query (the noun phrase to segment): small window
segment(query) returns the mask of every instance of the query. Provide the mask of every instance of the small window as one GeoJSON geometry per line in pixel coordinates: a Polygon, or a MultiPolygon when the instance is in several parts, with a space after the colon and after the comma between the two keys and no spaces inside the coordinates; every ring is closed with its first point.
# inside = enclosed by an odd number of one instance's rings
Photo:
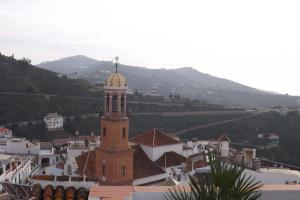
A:
{"type": "Polygon", "coordinates": [[[102,168],[102,175],[105,175],[105,165],[103,165],[102,168]]]}
{"type": "Polygon", "coordinates": [[[126,136],[126,128],[123,128],[122,131],[122,137],[125,138],[126,136]]]}
{"type": "Polygon", "coordinates": [[[122,166],[121,171],[121,175],[124,176],[125,176],[126,173],[125,166],[122,166]]]}
{"type": "Polygon", "coordinates": [[[110,100],[108,95],[107,97],[106,95],[106,112],[109,112],[109,100],[110,100]]]}
{"type": "Polygon", "coordinates": [[[122,95],[121,100],[121,112],[124,113],[125,111],[125,100],[124,95],[122,95]]]}
{"type": "Polygon", "coordinates": [[[103,137],[106,137],[106,127],[103,127],[103,137]]]}
{"type": "Polygon", "coordinates": [[[114,95],[112,99],[112,112],[118,112],[118,97],[114,95]]]}

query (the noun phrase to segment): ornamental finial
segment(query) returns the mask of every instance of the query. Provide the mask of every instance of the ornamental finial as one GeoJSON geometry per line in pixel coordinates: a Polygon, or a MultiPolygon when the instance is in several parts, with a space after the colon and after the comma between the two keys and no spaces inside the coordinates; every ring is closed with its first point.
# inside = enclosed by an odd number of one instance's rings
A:
{"type": "Polygon", "coordinates": [[[118,63],[119,57],[117,55],[115,58],[115,65],[116,69],[115,71],[117,74],[118,70],[118,63]]]}

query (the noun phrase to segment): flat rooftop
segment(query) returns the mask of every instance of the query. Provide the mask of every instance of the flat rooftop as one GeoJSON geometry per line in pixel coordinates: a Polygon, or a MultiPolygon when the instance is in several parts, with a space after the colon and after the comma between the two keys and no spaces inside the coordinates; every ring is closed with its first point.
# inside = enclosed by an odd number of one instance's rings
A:
{"type": "MultiPolygon", "coordinates": [[[[89,198],[105,198],[117,200],[123,200],[127,197],[131,197],[135,200],[151,200],[149,199],[164,200],[163,196],[168,190],[174,188],[169,186],[95,186],[90,188],[89,198]]],[[[267,200],[283,200],[281,199],[289,200],[298,199],[300,195],[300,184],[272,184],[270,185],[264,185],[261,190],[262,192],[262,199],[267,200]]],[[[188,184],[183,184],[176,187],[184,188],[188,191],[190,190],[188,184]]]]}
{"type": "Polygon", "coordinates": [[[13,157],[13,155],[4,154],[0,154],[0,161],[7,160],[13,157]]]}

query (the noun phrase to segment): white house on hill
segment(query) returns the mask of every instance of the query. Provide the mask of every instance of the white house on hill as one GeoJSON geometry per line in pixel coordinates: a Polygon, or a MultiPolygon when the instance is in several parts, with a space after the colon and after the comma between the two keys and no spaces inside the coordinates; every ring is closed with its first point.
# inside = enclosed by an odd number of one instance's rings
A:
{"type": "Polygon", "coordinates": [[[11,138],[12,136],[12,130],[2,127],[0,127],[0,138],[11,138]]]}
{"type": "Polygon", "coordinates": [[[59,129],[63,128],[63,117],[60,115],[56,113],[49,113],[44,117],[44,121],[48,130],[52,130],[59,129]]]}

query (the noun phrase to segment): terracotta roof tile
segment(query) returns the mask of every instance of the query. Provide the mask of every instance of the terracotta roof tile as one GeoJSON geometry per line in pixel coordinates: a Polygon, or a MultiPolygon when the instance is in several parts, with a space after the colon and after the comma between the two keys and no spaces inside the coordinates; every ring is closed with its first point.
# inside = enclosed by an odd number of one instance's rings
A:
{"type": "MultiPolygon", "coordinates": [[[[133,168],[133,178],[136,179],[142,178],[159,174],[161,174],[165,173],[165,171],[155,163],[151,161],[139,145],[133,145],[132,147],[134,151],[133,168]]],[[[93,151],[90,151],[90,155],[88,156],[88,152],[85,153],[75,158],[78,166],[78,173],[83,176],[83,172],[86,164],[85,174],[88,177],[94,177],[95,175],[95,150],[91,150],[93,151]],[[87,159],[88,158],[88,162],[87,159]],[[86,163],[87,160],[87,164],[86,163]]]]}
{"type": "Polygon", "coordinates": [[[180,142],[173,137],[161,132],[159,129],[157,129],[153,128],[153,129],[148,130],[143,133],[132,138],[131,140],[133,143],[145,145],[153,147],[160,146],[175,144],[179,144],[180,142]]]}
{"type": "Polygon", "coordinates": [[[41,185],[39,184],[34,184],[31,188],[29,196],[34,198],[31,199],[78,199],[87,200],[88,198],[89,193],[88,189],[81,187],[77,189],[76,188],[71,186],[66,188],[65,188],[62,186],[57,186],[57,187],[50,185],[48,185],[43,189],[41,185]]]}
{"type": "Polygon", "coordinates": [[[95,154],[95,150],[91,150],[93,151],[86,152],[75,158],[78,166],[78,173],[81,175],[83,175],[83,171],[85,171],[84,175],[86,175],[88,177],[94,177],[95,175],[95,162],[96,158],[95,154]],[[88,162],[87,160],[88,158],[88,162]]]}
{"type": "Polygon", "coordinates": [[[171,151],[172,152],[167,152],[162,155],[159,159],[155,161],[157,164],[163,167],[169,167],[181,165],[181,164],[186,162],[186,157],[183,156],[178,154],[178,153],[171,151]]]}
{"type": "Polygon", "coordinates": [[[0,127],[0,133],[12,132],[11,131],[11,130],[7,128],[3,127],[0,127]]]}
{"type": "Polygon", "coordinates": [[[203,153],[200,153],[192,155],[187,158],[187,164],[186,169],[189,171],[193,170],[191,169],[200,168],[206,166],[207,164],[205,155],[203,153]]]}
{"type": "Polygon", "coordinates": [[[133,175],[134,179],[137,179],[155,175],[165,173],[165,171],[155,163],[148,158],[148,157],[139,145],[135,145],[131,147],[134,149],[133,170],[133,175]]]}

